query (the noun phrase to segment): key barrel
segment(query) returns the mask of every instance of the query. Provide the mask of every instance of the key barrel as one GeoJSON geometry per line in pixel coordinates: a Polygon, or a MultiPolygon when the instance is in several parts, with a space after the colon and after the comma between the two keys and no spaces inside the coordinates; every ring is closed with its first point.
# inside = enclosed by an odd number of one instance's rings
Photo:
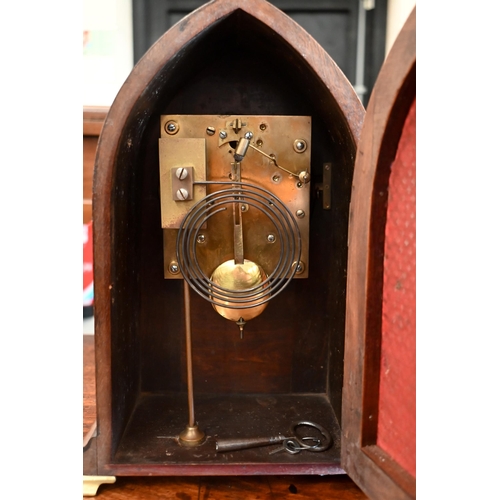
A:
{"type": "Polygon", "coordinates": [[[261,438],[250,438],[242,439],[238,438],[230,439],[219,439],[216,444],[216,451],[219,452],[235,451],[240,450],[258,447],[281,443],[286,437],[280,436],[273,436],[275,437],[261,438]]]}

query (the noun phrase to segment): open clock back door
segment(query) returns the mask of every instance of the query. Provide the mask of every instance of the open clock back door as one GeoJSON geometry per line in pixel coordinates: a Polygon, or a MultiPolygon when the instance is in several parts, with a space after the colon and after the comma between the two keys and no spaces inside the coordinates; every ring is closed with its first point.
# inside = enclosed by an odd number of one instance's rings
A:
{"type": "Polygon", "coordinates": [[[355,164],[350,218],[346,318],[346,335],[343,395],[341,464],[345,471],[371,499],[408,499],[416,496],[416,420],[415,285],[415,192],[416,53],[415,42],[416,13],[414,8],[383,65],[368,105],[355,164]]]}

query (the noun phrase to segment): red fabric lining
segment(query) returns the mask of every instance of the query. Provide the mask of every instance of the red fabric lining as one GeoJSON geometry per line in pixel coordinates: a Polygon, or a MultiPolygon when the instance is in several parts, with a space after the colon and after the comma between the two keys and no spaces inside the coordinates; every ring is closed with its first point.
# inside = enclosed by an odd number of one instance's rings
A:
{"type": "Polygon", "coordinates": [[[389,180],[389,189],[385,244],[384,284],[383,290],[380,391],[377,444],[414,477],[416,476],[416,266],[416,101],[414,101],[406,119],[389,180]]]}

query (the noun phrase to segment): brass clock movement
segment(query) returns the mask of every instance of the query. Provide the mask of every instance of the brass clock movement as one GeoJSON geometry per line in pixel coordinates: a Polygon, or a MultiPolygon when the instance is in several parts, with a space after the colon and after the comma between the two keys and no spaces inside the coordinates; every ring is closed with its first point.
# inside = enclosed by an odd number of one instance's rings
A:
{"type": "Polygon", "coordinates": [[[159,144],[161,219],[164,235],[164,278],[185,280],[186,336],[187,341],[190,412],[189,426],[179,439],[186,444],[197,444],[205,438],[194,422],[192,381],[189,288],[211,303],[216,312],[237,325],[242,339],[246,323],[261,314],[271,301],[295,278],[308,278],[310,184],[311,116],[225,116],[203,115],[162,115],[159,144]]]}

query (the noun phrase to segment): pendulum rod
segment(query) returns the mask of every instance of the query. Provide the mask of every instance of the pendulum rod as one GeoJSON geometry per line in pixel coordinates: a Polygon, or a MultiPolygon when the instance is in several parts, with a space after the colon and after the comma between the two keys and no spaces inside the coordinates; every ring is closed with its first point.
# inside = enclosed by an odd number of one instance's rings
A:
{"type": "Polygon", "coordinates": [[[193,379],[192,360],[191,337],[191,323],[189,286],[186,280],[184,280],[185,323],[186,351],[188,402],[188,413],[189,411],[188,425],[179,436],[179,440],[182,445],[191,446],[195,446],[201,444],[205,438],[205,433],[199,429],[195,420],[194,409],[193,379]]]}
{"type": "MultiPolygon", "coordinates": [[[[233,225],[234,247],[234,261],[235,265],[244,264],[244,249],[242,223],[242,217],[241,202],[239,203],[233,203],[233,225]]],[[[233,165],[233,175],[235,182],[241,182],[241,163],[236,161],[233,165]]],[[[238,186],[234,185],[232,186],[235,188],[238,186]]]]}
{"type": "Polygon", "coordinates": [[[195,424],[194,406],[193,383],[192,356],[191,329],[190,306],[190,300],[189,287],[186,281],[184,281],[184,290],[185,312],[185,324],[186,346],[187,374],[188,396],[189,420],[188,426],[193,427],[195,424]]]}

